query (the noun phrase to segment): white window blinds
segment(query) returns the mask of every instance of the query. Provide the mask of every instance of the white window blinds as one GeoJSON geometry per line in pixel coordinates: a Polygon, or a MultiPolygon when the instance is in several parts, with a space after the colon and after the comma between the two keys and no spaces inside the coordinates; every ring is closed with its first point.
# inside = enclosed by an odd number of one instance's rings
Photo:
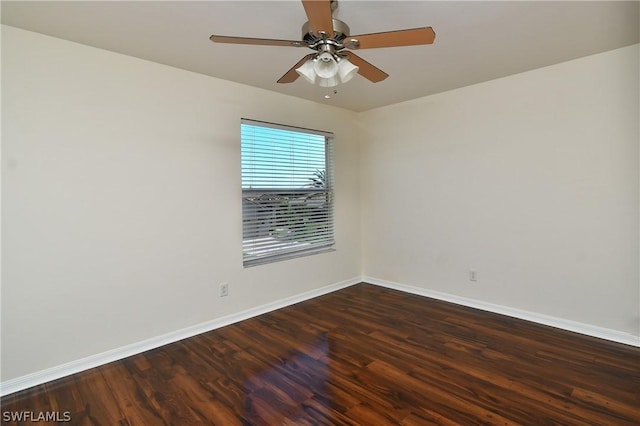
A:
{"type": "Polygon", "coordinates": [[[243,211],[243,265],[248,266],[333,250],[334,241],[333,196],[333,166],[332,133],[303,129],[242,119],[241,126],[242,195],[243,211]]]}

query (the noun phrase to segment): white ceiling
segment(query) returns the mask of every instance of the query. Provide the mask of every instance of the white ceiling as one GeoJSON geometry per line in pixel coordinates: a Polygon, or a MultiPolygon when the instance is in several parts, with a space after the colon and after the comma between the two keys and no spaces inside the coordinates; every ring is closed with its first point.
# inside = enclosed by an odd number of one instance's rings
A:
{"type": "Polygon", "coordinates": [[[352,35],[432,25],[436,33],[434,45],[361,50],[359,55],[388,73],[390,77],[382,82],[374,84],[358,76],[348,83],[337,87],[338,93],[328,100],[322,98],[329,90],[310,85],[301,78],[290,84],[277,84],[276,80],[311,50],[304,48],[216,44],[208,40],[210,34],[300,40],[300,29],[306,18],[302,5],[298,0],[285,1],[60,1],[1,1],[1,23],[208,75],[357,111],[361,111],[509,75],[637,43],[640,39],[640,2],[508,1],[389,1],[341,0],[334,16],[350,25],[352,35]]]}

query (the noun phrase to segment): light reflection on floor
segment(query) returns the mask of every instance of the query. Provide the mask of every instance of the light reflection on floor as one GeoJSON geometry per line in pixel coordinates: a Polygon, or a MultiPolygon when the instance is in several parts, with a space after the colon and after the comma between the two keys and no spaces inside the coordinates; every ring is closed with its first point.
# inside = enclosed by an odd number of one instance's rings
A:
{"type": "MultiPolygon", "coordinates": [[[[263,424],[265,419],[276,420],[276,424],[294,423],[296,419],[310,418],[308,410],[318,410],[317,404],[313,404],[313,408],[305,402],[315,398],[327,397],[329,393],[327,383],[329,372],[329,341],[326,334],[322,334],[306,344],[301,344],[296,351],[282,355],[280,364],[264,370],[245,380],[243,387],[245,395],[245,420],[251,424],[263,424]]],[[[325,417],[320,413],[316,413],[313,417],[325,417]]]]}

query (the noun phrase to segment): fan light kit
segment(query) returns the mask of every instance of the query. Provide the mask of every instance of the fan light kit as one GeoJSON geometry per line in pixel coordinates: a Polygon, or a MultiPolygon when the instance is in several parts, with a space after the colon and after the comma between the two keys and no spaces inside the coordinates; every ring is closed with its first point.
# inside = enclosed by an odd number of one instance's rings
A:
{"type": "Polygon", "coordinates": [[[337,0],[302,0],[308,20],[302,27],[302,41],[297,41],[210,35],[210,41],[221,43],[276,46],[307,47],[316,52],[305,56],[276,82],[281,83],[292,83],[301,75],[307,82],[324,87],[333,87],[351,80],[356,73],[375,83],[379,82],[387,78],[387,74],[349,50],[432,44],[436,35],[431,27],[426,27],[353,36],[349,35],[350,30],[346,23],[333,18],[332,13],[337,7],[337,0]]]}
{"type": "Polygon", "coordinates": [[[301,66],[295,70],[300,75],[307,81],[312,84],[316,83],[322,87],[333,87],[341,83],[345,83],[352,79],[359,69],[345,58],[340,57],[327,52],[324,52],[316,57],[308,60],[301,66]]]}

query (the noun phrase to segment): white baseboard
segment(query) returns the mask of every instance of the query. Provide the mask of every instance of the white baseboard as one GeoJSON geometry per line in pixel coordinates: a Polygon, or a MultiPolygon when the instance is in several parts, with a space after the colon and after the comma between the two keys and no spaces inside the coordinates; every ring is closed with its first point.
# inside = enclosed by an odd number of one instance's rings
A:
{"type": "Polygon", "coordinates": [[[640,336],[636,336],[632,334],[564,319],[495,304],[435,291],[418,287],[407,285],[366,276],[363,276],[362,281],[368,283],[408,293],[414,294],[457,304],[499,314],[505,315],[586,335],[629,345],[631,346],[640,347],[640,336]]]}
{"type": "Polygon", "coordinates": [[[282,299],[240,312],[175,331],[84,358],[36,372],[0,383],[0,396],[6,395],[99,366],[150,350],[241,321],[320,296],[348,287],[361,282],[361,276],[282,299]]]}

